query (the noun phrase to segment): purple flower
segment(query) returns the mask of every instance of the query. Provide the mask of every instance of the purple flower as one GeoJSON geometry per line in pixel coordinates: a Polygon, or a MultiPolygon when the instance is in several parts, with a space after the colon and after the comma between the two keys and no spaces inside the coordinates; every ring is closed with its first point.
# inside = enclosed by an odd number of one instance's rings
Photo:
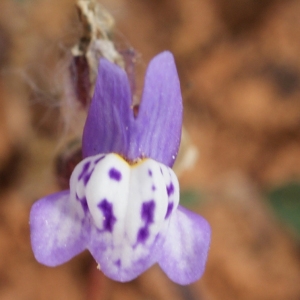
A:
{"type": "Polygon", "coordinates": [[[94,94],[83,133],[83,152],[85,159],[76,166],[70,180],[70,190],[50,195],[36,202],[32,208],[30,218],[32,248],[36,259],[45,265],[54,266],[64,263],[87,248],[96,260],[104,274],[115,280],[125,282],[135,278],[155,263],[158,263],[171,280],[180,284],[189,284],[200,278],[204,271],[210,240],[210,227],[205,219],[179,205],[179,186],[177,178],[171,168],[177,155],[180,140],[182,121],[182,102],[179,81],[173,57],[169,52],[162,52],[151,61],[146,74],[144,90],[138,116],[134,117],[131,105],[131,94],[127,76],[122,69],[104,59],[101,60],[94,94]]]}

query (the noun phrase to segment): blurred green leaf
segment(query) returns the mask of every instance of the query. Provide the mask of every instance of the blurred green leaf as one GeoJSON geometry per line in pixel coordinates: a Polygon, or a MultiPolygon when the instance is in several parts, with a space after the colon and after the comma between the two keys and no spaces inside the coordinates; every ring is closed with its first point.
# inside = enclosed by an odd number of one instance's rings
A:
{"type": "Polygon", "coordinates": [[[191,208],[195,207],[204,202],[204,196],[202,192],[191,190],[185,190],[180,192],[180,204],[186,207],[191,208]]]}
{"type": "Polygon", "coordinates": [[[268,192],[267,197],[271,206],[274,210],[277,216],[283,221],[294,228],[300,236],[300,182],[291,182],[276,188],[268,192]]]}

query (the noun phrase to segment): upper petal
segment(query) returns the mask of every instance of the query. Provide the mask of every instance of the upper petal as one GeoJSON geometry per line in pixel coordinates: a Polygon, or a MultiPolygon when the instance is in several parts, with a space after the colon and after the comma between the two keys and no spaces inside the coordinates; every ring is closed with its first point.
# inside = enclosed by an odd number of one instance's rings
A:
{"type": "Polygon", "coordinates": [[[165,242],[162,248],[162,254],[158,263],[171,280],[179,284],[189,284],[199,279],[202,275],[204,271],[208,253],[210,242],[211,231],[208,222],[202,217],[180,206],[179,206],[176,212],[172,214],[165,242]]]}
{"type": "Polygon", "coordinates": [[[40,263],[50,266],[56,266],[67,261],[84,250],[86,245],[86,223],[82,221],[82,217],[83,213],[80,204],[74,206],[70,197],[69,191],[63,191],[46,197],[36,202],[33,206],[30,213],[31,242],[33,251],[36,258],[40,263]]]}
{"type": "Polygon", "coordinates": [[[130,138],[130,146],[129,159],[134,159],[138,157],[149,157],[170,167],[174,164],[178,151],[181,137],[182,119],[182,100],[179,80],[173,56],[170,52],[165,51],[154,58],[149,65],[146,74],[143,95],[138,114],[133,131],[130,138]]]}
{"type": "Polygon", "coordinates": [[[131,108],[131,94],[128,79],[126,73],[121,68],[105,59],[101,59],[100,62],[94,95],[90,106],[83,133],[83,141],[82,145],[84,158],[101,153],[108,153],[115,152],[126,156],[128,152],[130,124],[133,119],[133,114],[131,108]]]}

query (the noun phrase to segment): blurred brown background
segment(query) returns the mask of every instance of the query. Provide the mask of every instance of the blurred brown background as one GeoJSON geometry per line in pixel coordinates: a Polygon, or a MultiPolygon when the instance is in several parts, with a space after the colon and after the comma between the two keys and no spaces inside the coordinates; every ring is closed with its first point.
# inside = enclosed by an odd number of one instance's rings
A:
{"type": "MultiPolygon", "coordinates": [[[[99,24],[90,23],[74,0],[2,0],[0,4],[0,228],[0,299],[36,300],[53,299],[186,299],[215,300],[219,299],[300,300],[300,265],[299,234],[292,222],[277,218],[268,194],[279,187],[300,180],[300,0],[115,0],[85,1],[98,9],[99,24]],[[80,138],[86,112],[86,104],[78,100],[78,91],[88,93],[75,81],[71,69],[75,45],[82,45],[81,50],[88,56],[84,47],[96,39],[103,40],[99,55],[107,56],[125,67],[131,77],[136,76],[136,96],[141,95],[144,73],[149,60],[158,53],[167,49],[174,53],[180,78],[184,103],[184,124],[189,140],[184,146],[187,150],[192,147],[198,154],[187,169],[179,173],[183,203],[206,217],[212,225],[212,242],[206,273],[200,281],[188,287],[181,287],[171,283],[156,266],[131,283],[121,285],[103,277],[88,253],[84,253],[67,264],[53,269],[42,266],[35,261],[30,248],[28,218],[31,204],[40,197],[60,189],[68,173],[78,149],[70,147],[69,141],[80,138]]],[[[297,212],[300,200],[284,199],[282,205],[288,203],[290,211],[297,212]]],[[[81,79],[82,69],[75,65],[75,73],[81,79]]],[[[90,70],[96,64],[88,60],[90,70]]],[[[294,220],[300,220],[300,214],[294,214],[294,220]]]]}

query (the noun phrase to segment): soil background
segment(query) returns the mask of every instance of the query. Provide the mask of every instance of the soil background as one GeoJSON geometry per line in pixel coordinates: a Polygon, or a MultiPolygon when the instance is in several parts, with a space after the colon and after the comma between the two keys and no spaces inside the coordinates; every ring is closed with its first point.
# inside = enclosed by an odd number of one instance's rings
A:
{"type": "Polygon", "coordinates": [[[2,0],[0,4],[0,260],[0,300],[89,299],[190,299],[213,300],[217,299],[294,300],[300,299],[300,262],[299,235],[276,217],[264,193],[288,182],[300,180],[300,1],[290,0],[100,0],[101,9],[112,17],[105,17],[106,23],[102,24],[131,77],[137,79],[134,86],[136,99],[141,95],[145,70],[149,60],[161,51],[168,50],[174,54],[181,83],[184,107],[184,124],[186,139],[179,161],[186,167],[178,173],[182,191],[193,194],[193,201],[184,203],[207,218],[212,228],[212,242],[205,274],[197,283],[183,287],[174,284],[155,266],[132,282],[125,284],[113,282],[103,276],[96,268],[96,264],[87,251],[65,265],[55,268],[44,267],[35,261],[30,247],[29,214],[32,202],[63,187],[81,147],[69,141],[80,140],[87,105],[77,100],[71,67],[72,61],[71,47],[83,40],[85,28],[78,15],[74,0],[2,0]]]}

